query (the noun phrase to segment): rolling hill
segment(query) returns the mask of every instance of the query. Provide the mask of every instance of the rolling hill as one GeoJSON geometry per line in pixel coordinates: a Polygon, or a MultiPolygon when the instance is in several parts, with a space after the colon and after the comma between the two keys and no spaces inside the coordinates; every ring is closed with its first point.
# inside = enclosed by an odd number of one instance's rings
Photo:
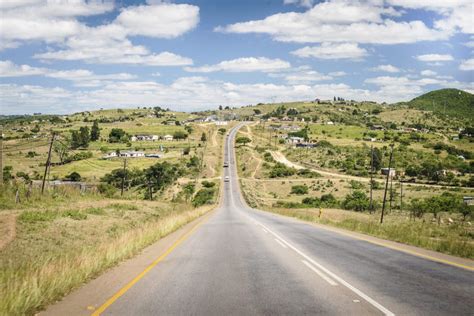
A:
{"type": "Polygon", "coordinates": [[[407,103],[409,106],[416,109],[428,111],[432,111],[437,113],[473,119],[474,117],[474,95],[464,91],[456,89],[441,89],[432,91],[415,98],[407,103]]]}

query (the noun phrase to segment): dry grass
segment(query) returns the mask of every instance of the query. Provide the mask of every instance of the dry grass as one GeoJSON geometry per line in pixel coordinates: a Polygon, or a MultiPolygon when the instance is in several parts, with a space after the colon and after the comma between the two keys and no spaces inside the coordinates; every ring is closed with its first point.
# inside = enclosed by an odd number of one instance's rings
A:
{"type": "MultiPolygon", "coordinates": [[[[39,198],[34,192],[30,202],[22,204],[18,207],[0,210],[2,216],[17,216],[16,237],[0,251],[0,315],[18,315],[33,314],[78,286],[125,259],[134,256],[143,248],[209,211],[212,205],[196,209],[185,203],[153,202],[104,199],[98,196],[74,194],[70,192],[55,192],[39,198]]],[[[1,197],[1,201],[5,201],[5,197],[1,197]]]]}

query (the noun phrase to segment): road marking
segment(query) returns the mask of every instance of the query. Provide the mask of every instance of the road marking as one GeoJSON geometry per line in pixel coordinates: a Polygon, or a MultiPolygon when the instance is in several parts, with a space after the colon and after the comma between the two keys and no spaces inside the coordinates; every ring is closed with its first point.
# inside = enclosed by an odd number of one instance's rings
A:
{"type": "Polygon", "coordinates": [[[288,248],[286,245],[279,240],[275,238],[275,241],[281,245],[282,247],[286,249],[287,248],[288,248]]]}
{"type": "Polygon", "coordinates": [[[314,272],[317,274],[323,279],[331,285],[333,286],[337,286],[338,284],[333,280],[327,276],[315,267],[309,263],[305,260],[301,260],[304,264],[314,272]]]}
{"type": "Polygon", "coordinates": [[[268,232],[266,229],[262,228],[262,229],[265,233],[269,233],[268,232]]]}
{"type": "Polygon", "coordinates": [[[98,316],[102,313],[109,307],[118,299],[122,296],[140,280],[159,263],[165,259],[169,254],[183,242],[203,224],[209,219],[209,215],[208,217],[203,219],[198,223],[189,231],[172,244],[168,249],[144,270],[131,281],[123,287],[111,297],[93,313],[92,312],[91,316],[98,316]]]}
{"type": "Polygon", "coordinates": [[[260,224],[260,226],[264,228],[268,231],[297,253],[304,258],[309,262],[324,272],[338,282],[346,287],[351,290],[370,304],[379,310],[384,314],[388,316],[394,316],[395,314],[386,308],[363,292],[357,288],[353,286],[320,264],[298,249],[279,235],[255,219],[251,219],[260,224]]]}
{"type": "MultiPolygon", "coordinates": [[[[332,229],[335,227],[325,227],[324,225],[302,221],[302,223],[308,224],[314,227],[320,228],[329,231],[333,232],[356,239],[368,242],[376,245],[395,250],[409,254],[415,256],[430,260],[431,261],[442,263],[460,268],[466,269],[467,270],[474,271],[474,267],[451,261],[445,259],[437,258],[432,256],[407,249],[386,243],[382,241],[373,240],[369,238],[362,236],[355,235],[350,232],[341,231],[340,229],[332,229]]],[[[379,237],[374,236],[375,239],[379,237]]]]}

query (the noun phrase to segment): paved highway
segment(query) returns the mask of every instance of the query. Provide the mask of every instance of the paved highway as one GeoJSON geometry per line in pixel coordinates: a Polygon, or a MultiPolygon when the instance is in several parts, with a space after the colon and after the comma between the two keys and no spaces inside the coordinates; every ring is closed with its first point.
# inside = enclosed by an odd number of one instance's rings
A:
{"type": "Polygon", "coordinates": [[[303,315],[307,314],[338,315],[474,315],[474,272],[421,258],[287,218],[249,208],[242,200],[236,172],[233,145],[236,129],[232,129],[228,138],[225,150],[225,159],[230,162],[229,168],[225,168],[224,175],[230,177],[230,181],[224,183],[221,207],[163,260],[109,305],[102,314],[106,315],[303,315]]]}

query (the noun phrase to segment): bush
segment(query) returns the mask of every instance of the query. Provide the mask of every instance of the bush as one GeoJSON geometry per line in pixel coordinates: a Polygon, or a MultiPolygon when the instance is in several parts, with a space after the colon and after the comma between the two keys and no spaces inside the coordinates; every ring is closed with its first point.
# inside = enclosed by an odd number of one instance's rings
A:
{"type": "Polygon", "coordinates": [[[277,162],[272,168],[270,171],[269,176],[270,178],[274,178],[290,176],[295,175],[297,171],[295,168],[291,168],[281,163],[277,162]]]}
{"type": "Polygon", "coordinates": [[[265,152],[263,156],[264,160],[267,162],[273,162],[276,160],[274,160],[272,155],[270,154],[272,153],[266,152],[265,152]]]}
{"type": "Polygon", "coordinates": [[[192,205],[195,207],[201,206],[205,204],[211,204],[214,197],[215,192],[215,188],[206,188],[199,190],[194,197],[192,201],[192,205]]]}
{"type": "Polygon", "coordinates": [[[81,176],[80,174],[76,172],[72,172],[72,173],[66,176],[65,179],[65,180],[74,181],[72,182],[77,182],[81,181],[81,176]]]}
{"type": "Polygon", "coordinates": [[[204,181],[202,181],[201,185],[202,183],[203,187],[208,188],[212,188],[216,185],[215,184],[214,182],[210,182],[206,180],[204,181]]]}
{"type": "Polygon", "coordinates": [[[305,185],[295,185],[291,187],[291,194],[299,194],[297,195],[307,194],[308,192],[308,187],[305,185]]]}
{"type": "Polygon", "coordinates": [[[322,176],[317,172],[307,169],[301,169],[297,171],[297,174],[300,176],[308,178],[317,178],[322,176]]]}
{"type": "Polygon", "coordinates": [[[102,183],[98,185],[97,188],[99,192],[107,197],[113,197],[117,190],[112,184],[104,183],[102,183]]]}
{"type": "Polygon", "coordinates": [[[343,208],[348,210],[363,211],[368,210],[370,205],[370,201],[369,199],[364,192],[360,191],[355,191],[351,194],[348,194],[342,204],[343,208]]]}

